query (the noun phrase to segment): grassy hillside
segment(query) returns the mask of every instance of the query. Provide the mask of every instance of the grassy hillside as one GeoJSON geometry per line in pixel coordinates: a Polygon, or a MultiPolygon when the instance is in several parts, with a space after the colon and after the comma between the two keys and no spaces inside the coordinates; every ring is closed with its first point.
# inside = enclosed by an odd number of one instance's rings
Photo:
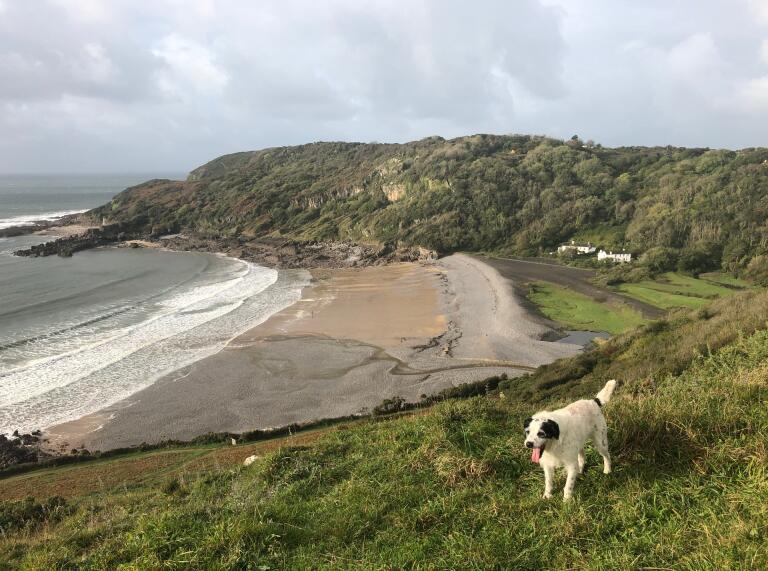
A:
{"type": "Polygon", "coordinates": [[[606,148],[539,137],[478,135],[450,140],[435,137],[405,144],[318,143],[223,156],[193,171],[186,182],[154,181],[127,190],[91,214],[98,219],[126,222],[143,231],[158,233],[183,231],[205,236],[278,236],[309,239],[346,239],[363,242],[421,245],[445,252],[458,250],[502,252],[529,255],[549,251],[562,241],[576,237],[645,254],[641,262],[654,271],[676,269],[691,272],[723,269],[768,282],[768,149],[720,150],[655,147],[606,148]]]}
{"type": "Polygon", "coordinates": [[[171,450],[25,474],[0,481],[0,491],[35,492],[37,500],[0,504],[0,567],[38,569],[90,568],[193,569],[386,569],[591,568],[757,569],[768,565],[768,331],[768,292],[745,292],[693,312],[676,312],[664,320],[613,338],[594,351],[544,367],[532,375],[507,381],[502,394],[444,403],[410,416],[348,424],[277,449],[261,449],[262,458],[248,468],[231,464],[253,451],[236,448],[171,450]],[[522,420],[540,406],[556,406],[577,396],[590,396],[612,375],[623,381],[607,409],[615,471],[607,477],[600,472],[597,454],[589,449],[587,474],[578,482],[574,502],[540,500],[544,480],[522,447],[522,420]],[[102,480],[103,486],[85,486],[61,499],[46,500],[58,478],[66,482],[74,470],[82,471],[76,481],[102,480]],[[136,468],[151,460],[163,466],[149,474],[136,468]]]}

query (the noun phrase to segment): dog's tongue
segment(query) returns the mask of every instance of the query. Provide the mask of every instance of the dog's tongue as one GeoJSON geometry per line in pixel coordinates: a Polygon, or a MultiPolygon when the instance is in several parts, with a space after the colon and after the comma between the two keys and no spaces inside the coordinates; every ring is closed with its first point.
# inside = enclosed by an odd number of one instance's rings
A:
{"type": "Polygon", "coordinates": [[[531,461],[534,463],[539,463],[541,455],[541,448],[533,448],[532,450],[531,461]]]}

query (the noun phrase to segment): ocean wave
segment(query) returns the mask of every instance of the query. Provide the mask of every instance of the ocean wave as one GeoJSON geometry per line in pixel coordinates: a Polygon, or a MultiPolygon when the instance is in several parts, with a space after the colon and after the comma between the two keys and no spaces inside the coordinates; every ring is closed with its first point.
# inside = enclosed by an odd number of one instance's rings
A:
{"type": "Polygon", "coordinates": [[[103,327],[78,329],[77,334],[51,341],[57,344],[53,355],[45,348],[45,340],[41,341],[38,358],[27,362],[23,366],[0,373],[0,432],[40,428],[89,414],[125,398],[147,386],[166,374],[178,370],[220,350],[230,340],[298,300],[302,289],[308,280],[280,279],[277,271],[233,259],[230,273],[170,294],[154,304],[152,314],[139,322],[105,331],[103,327]]]}
{"type": "MultiPolygon", "coordinates": [[[[249,283],[242,283],[251,269],[244,261],[232,260],[243,265],[236,271],[243,274],[220,281],[217,288],[215,284],[191,287],[188,292],[172,294],[166,306],[163,302],[158,302],[159,309],[137,323],[122,327],[114,327],[105,332],[99,329],[85,327],[83,323],[69,324],[63,328],[64,332],[77,330],[74,335],[40,337],[38,346],[25,347],[25,353],[33,358],[22,366],[0,373],[0,407],[18,402],[45,392],[51,388],[65,386],[120,360],[146,346],[204,323],[223,314],[219,303],[224,300],[231,300],[230,304],[238,302],[238,298],[256,294],[267,287],[276,277],[276,271],[254,266],[249,283]],[[200,311],[195,319],[185,318],[182,311],[197,304],[200,311]],[[228,292],[235,284],[243,286],[240,292],[228,292]]],[[[90,324],[105,321],[104,317],[90,320],[90,324]]],[[[116,315],[116,311],[106,315],[116,315]]]]}
{"type": "MultiPolygon", "coordinates": [[[[238,283],[249,271],[248,264],[240,260],[231,261],[242,266],[228,279],[218,280],[211,284],[195,286],[181,292],[174,292],[179,286],[187,284],[199,274],[173,287],[161,290],[135,303],[103,306],[92,310],[95,314],[89,313],[79,318],[61,323],[53,330],[46,326],[30,331],[31,335],[12,340],[0,346],[0,365],[22,360],[23,366],[13,366],[5,371],[0,370],[0,386],[3,386],[3,379],[13,373],[27,370],[45,363],[49,363],[113,341],[129,333],[136,328],[147,325],[153,321],[196,304],[201,304],[197,311],[203,315],[210,309],[202,302],[238,283]],[[122,322],[131,321],[131,326],[123,327],[122,322]],[[161,298],[170,293],[168,300],[161,298]]],[[[81,289],[78,293],[23,307],[19,311],[23,312],[75,299],[79,296],[112,287],[118,284],[137,280],[148,274],[148,270],[123,279],[109,281],[92,288],[81,289]]],[[[0,406],[4,402],[0,396],[0,406]]],[[[4,317],[10,314],[0,314],[4,317]]]]}
{"type": "Polygon", "coordinates": [[[50,212],[37,214],[28,214],[5,218],[0,218],[0,229],[10,228],[16,226],[30,226],[39,221],[54,221],[68,215],[79,214],[87,210],[74,210],[50,212]]]}

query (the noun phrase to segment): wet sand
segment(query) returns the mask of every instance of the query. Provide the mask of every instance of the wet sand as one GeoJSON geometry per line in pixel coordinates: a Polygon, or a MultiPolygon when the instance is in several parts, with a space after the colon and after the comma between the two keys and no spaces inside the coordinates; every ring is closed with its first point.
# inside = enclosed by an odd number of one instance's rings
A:
{"type": "Polygon", "coordinates": [[[446,319],[440,308],[439,282],[442,274],[437,266],[404,263],[392,265],[361,268],[312,270],[313,284],[303,293],[300,301],[273,317],[267,322],[236,339],[232,345],[241,344],[275,335],[316,335],[342,339],[352,339],[385,348],[391,348],[440,334],[445,329],[446,319]]]}
{"type": "Polygon", "coordinates": [[[230,342],[222,351],[168,376],[122,402],[87,417],[45,430],[54,450],[83,446],[94,451],[168,439],[189,439],[207,432],[237,432],[361,413],[396,395],[411,401],[448,387],[502,373],[516,376],[546,362],[578,352],[579,346],[541,340],[553,333],[548,323],[527,312],[510,283],[489,265],[470,256],[453,255],[431,266],[411,263],[358,269],[312,270],[313,281],[297,303],[230,342]]]}

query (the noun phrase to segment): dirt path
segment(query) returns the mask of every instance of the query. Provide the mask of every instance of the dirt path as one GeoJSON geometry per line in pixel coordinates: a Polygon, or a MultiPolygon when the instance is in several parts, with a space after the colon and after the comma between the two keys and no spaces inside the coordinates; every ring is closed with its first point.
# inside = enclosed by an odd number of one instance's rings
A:
{"type": "MultiPolygon", "coordinates": [[[[595,272],[591,270],[540,262],[506,258],[484,257],[477,257],[496,269],[505,277],[513,281],[518,288],[531,281],[545,281],[566,287],[600,302],[612,302],[623,303],[641,312],[644,317],[651,319],[656,319],[664,315],[664,311],[649,304],[619,294],[610,290],[594,285],[590,280],[596,276],[595,272]]],[[[518,292],[524,296],[525,291],[518,292]]]]}

